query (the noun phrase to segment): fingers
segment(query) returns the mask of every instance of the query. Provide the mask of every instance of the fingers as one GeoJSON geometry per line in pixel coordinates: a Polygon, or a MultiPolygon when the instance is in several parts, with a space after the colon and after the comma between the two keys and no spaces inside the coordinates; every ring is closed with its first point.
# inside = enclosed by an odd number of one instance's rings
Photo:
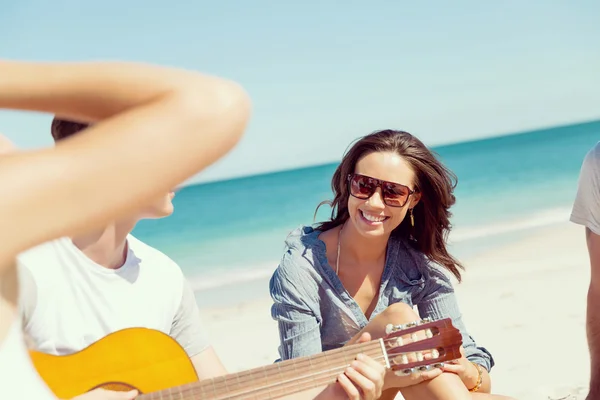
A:
{"type": "Polygon", "coordinates": [[[105,390],[103,393],[102,397],[98,397],[98,400],[131,400],[136,398],[138,394],[137,390],[132,390],[127,392],[117,391],[111,391],[105,390]]]}
{"type": "Polygon", "coordinates": [[[368,356],[363,354],[358,354],[356,358],[357,361],[362,364],[365,364],[370,367],[376,370],[378,372],[376,373],[384,374],[385,372],[385,368],[382,364],[371,357],[368,356]]]}
{"type": "Polygon", "coordinates": [[[463,366],[459,364],[451,364],[445,363],[441,368],[443,371],[450,372],[457,374],[458,374],[464,371],[464,366],[463,366]]]}
{"type": "Polygon", "coordinates": [[[116,398],[115,399],[115,400],[119,399],[120,400],[131,400],[135,399],[138,395],[138,394],[137,390],[131,390],[133,391],[125,392],[123,392],[119,393],[123,396],[116,398]]]}
{"type": "MultiPolygon", "coordinates": [[[[376,399],[378,396],[378,391],[377,384],[362,374],[352,367],[348,367],[345,371],[345,374],[354,384],[362,393],[364,399],[369,400],[376,399]]],[[[374,380],[378,380],[377,376],[374,380]]]]}
{"type": "Polygon", "coordinates": [[[408,375],[400,373],[400,371],[390,371],[390,373],[386,375],[385,380],[391,387],[395,387],[399,388],[412,386],[435,378],[440,375],[445,371],[439,368],[431,368],[433,369],[422,371],[416,371],[408,375]]]}
{"type": "Polygon", "coordinates": [[[359,353],[356,360],[352,361],[350,368],[346,371],[346,375],[359,387],[362,392],[365,399],[377,399],[381,394],[384,382],[385,368],[370,357],[360,354],[359,353]]]}
{"type": "Polygon", "coordinates": [[[361,335],[356,342],[357,343],[363,343],[371,341],[371,337],[370,333],[366,332],[365,332],[361,334],[361,335]]]}
{"type": "Polygon", "coordinates": [[[106,392],[107,396],[102,398],[102,400],[132,400],[136,398],[138,394],[138,393],[135,389],[131,391],[126,392],[108,391],[106,392]]]}
{"type": "Polygon", "coordinates": [[[360,400],[360,393],[359,391],[350,380],[350,379],[343,373],[338,376],[338,382],[347,395],[350,400],[360,400]]]}
{"type": "Polygon", "coordinates": [[[433,379],[443,373],[443,370],[439,368],[433,368],[433,369],[426,371],[419,372],[417,377],[418,383],[433,379]]]}

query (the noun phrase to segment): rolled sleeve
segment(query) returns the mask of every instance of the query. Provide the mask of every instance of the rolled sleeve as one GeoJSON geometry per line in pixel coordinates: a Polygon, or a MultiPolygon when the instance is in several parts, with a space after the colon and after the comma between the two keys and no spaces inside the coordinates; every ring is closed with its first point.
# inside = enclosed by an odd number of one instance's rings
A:
{"type": "Polygon", "coordinates": [[[284,257],[280,265],[270,280],[270,292],[273,302],[271,309],[272,318],[277,321],[278,325],[280,341],[279,352],[281,359],[284,360],[316,354],[322,352],[322,346],[320,328],[320,322],[317,316],[309,305],[310,299],[304,286],[307,281],[307,277],[303,277],[301,272],[290,265],[284,265],[290,260],[284,257]]]}
{"type": "Polygon", "coordinates": [[[491,354],[488,350],[483,347],[478,347],[472,336],[468,333],[460,311],[454,290],[449,278],[441,271],[436,269],[431,272],[431,276],[426,285],[423,297],[417,304],[421,318],[430,318],[434,320],[445,318],[451,318],[453,324],[461,333],[463,341],[463,348],[467,359],[484,367],[489,372],[495,363],[491,354]]]}

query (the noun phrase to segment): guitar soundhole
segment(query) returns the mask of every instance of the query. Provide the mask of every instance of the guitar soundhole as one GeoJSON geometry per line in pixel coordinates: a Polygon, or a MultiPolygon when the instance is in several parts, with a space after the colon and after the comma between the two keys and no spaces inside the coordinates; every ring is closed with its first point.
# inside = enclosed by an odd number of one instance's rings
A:
{"type": "Polygon", "coordinates": [[[97,386],[91,389],[90,391],[93,390],[100,388],[107,390],[114,391],[120,391],[125,392],[133,390],[137,390],[141,395],[141,393],[136,387],[120,382],[108,382],[97,386]]]}

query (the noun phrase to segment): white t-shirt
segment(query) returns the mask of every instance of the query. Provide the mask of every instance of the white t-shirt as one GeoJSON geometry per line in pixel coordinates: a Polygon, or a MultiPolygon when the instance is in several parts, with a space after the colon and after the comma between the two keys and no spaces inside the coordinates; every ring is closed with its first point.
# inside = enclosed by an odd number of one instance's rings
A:
{"type": "Polygon", "coordinates": [[[13,400],[56,400],[56,398],[42,381],[32,364],[25,345],[22,333],[20,321],[16,318],[3,342],[0,343],[0,399],[13,400]]]}
{"type": "Polygon", "coordinates": [[[65,355],[79,351],[109,334],[125,328],[140,327],[155,329],[169,335],[179,342],[191,358],[209,346],[203,329],[194,295],[178,265],[164,254],[129,235],[127,256],[123,266],[115,270],[104,268],[88,258],[66,237],[40,245],[21,254],[17,260],[21,285],[20,305],[23,318],[23,328],[30,340],[29,347],[48,354],[65,355]]]}
{"type": "Polygon", "coordinates": [[[598,142],[595,147],[590,150],[585,157],[581,168],[576,198],[573,207],[570,219],[573,222],[587,227],[595,234],[600,235],[600,142],[598,142]]]}

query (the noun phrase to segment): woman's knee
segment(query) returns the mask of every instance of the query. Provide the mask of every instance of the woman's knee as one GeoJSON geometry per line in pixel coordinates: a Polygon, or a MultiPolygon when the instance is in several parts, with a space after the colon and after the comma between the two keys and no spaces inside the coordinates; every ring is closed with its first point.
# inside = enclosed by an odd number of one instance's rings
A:
{"type": "Polygon", "coordinates": [[[399,302],[391,305],[386,308],[381,314],[382,318],[383,318],[390,323],[397,324],[402,324],[410,322],[417,321],[419,317],[412,307],[405,303],[399,302]]]}
{"type": "Polygon", "coordinates": [[[412,308],[406,304],[402,303],[396,303],[389,306],[369,322],[365,328],[364,328],[350,340],[346,344],[352,344],[356,342],[362,334],[366,332],[370,334],[373,339],[384,337],[387,335],[386,331],[389,324],[397,325],[404,324],[418,320],[418,316],[412,308]]]}

